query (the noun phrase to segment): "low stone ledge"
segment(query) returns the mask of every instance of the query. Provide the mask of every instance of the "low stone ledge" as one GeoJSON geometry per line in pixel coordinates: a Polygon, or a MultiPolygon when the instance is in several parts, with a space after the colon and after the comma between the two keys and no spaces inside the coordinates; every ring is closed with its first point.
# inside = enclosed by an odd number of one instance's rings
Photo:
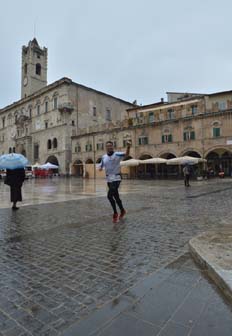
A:
{"type": "Polygon", "coordinates": [[[214,231],[206,232],[190,240],[189,244],[190,252],[195,260],[206,270],[209,276],[223,292],[226,297],[232,302],[232,228],[230,229],[223,229],[219,232],[220,231],[214,231]]]}

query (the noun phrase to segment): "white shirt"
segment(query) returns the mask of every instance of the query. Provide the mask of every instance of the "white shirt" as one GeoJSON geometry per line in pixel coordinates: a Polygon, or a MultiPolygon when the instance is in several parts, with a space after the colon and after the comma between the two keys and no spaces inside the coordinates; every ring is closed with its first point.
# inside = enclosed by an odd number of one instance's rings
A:
{"type": "Polygon", "coordinates": [[[102,160],[100,166],[101,168],[105,168],[105,170],[107,182],[121,181],[120,168],[120,161],[124,158],[125,154],[124,152],[114,152],[110,157],[107,153],[102,156],[102,160]]]}

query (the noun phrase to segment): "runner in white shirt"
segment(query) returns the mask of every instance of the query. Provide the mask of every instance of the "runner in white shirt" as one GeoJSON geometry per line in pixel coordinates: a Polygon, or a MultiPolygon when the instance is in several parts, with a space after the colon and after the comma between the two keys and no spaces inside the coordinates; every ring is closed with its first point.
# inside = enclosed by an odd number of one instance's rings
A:
{"type": "Polygon", "coordinates": [[[120,161],[125,157],[129,156],[130,148],[130,144],[128,141],[126,152],[114,152],[113,142],[110,141],[106,142],[106,149],[107,153],[102,156],[101,164],[99,169],[101,170],[105,168],[106,177],[109,190],[107,196],[110,202],[114,212],[113,217],[113,222],[116,223],[120,219],[124,217],[126,213],[121,200],[119,196],[118,189],[120,185],[121,180],[120,165],[120,161]],[[120,210],[120,215],[118,215],[116,204],[117,204],[120,210]]]}

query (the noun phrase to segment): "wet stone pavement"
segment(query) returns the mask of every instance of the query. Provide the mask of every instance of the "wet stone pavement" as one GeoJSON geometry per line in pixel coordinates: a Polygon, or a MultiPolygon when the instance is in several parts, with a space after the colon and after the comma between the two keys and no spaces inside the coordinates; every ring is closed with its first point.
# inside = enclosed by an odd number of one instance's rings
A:
{"type": "MultiPolygon", "coordinates": [[[[104,181],[98,181],[95,186],[92,181],[85,182],[75,179],[55,179],[39,181],[26,181],[24,188],[24,205],[19,211],[13,212],[9,207],[7,186],[0,183],[1,198],[0,221],[0,335],[8,336],[45,335],[84,335],[93,334],[99,336],[124,334],[120,327],[126,330],[128,325],[136,326],[138,335],[218,335],[213,322],[215,318],[220,328],[225,325],[224,333],[220,330],[220,335],[232,335],[232,314],[229,306],[205,277],[204,270],[199,270],[192,262],[187,252],[187,243],[193,236],[207,230],[231,226],[231,218],[232,180],[194,182],[191,188],[185,189],[180,181],[123,181],[121,189],[122,198],[128,213],[125,220],[113,226],[111,220],[111,211],[107,200],[104,181]],[[141,293],[131,297],[130,291],[143,288],[141,293]],[[186,311],[193,312],[192,317],[183,317],[186,311]],[[94,328],[86,331],[86,323],[94,328]],[[169,265],[180,256],[179,262],[169,265]],[[199,300],[202,308],[200,315],[198,304],[199,300]],[[200,288],[198,293],[197,287],[202,285],[205,289],[200,288]],[[145,286],[147,280],[149,287],[145,286]]],[[[137,333],[132,330],[131,335],[137,333]]]]}

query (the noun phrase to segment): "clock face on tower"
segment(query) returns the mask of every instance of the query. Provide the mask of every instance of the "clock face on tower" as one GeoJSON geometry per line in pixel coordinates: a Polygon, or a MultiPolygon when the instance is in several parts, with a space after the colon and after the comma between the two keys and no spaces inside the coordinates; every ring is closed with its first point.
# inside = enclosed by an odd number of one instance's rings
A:
{"type": "Polygon", "coordinates": [[[23,82],[24,86],[26,86],[28,82],[28,79],[25,75],[23,82]]]}

